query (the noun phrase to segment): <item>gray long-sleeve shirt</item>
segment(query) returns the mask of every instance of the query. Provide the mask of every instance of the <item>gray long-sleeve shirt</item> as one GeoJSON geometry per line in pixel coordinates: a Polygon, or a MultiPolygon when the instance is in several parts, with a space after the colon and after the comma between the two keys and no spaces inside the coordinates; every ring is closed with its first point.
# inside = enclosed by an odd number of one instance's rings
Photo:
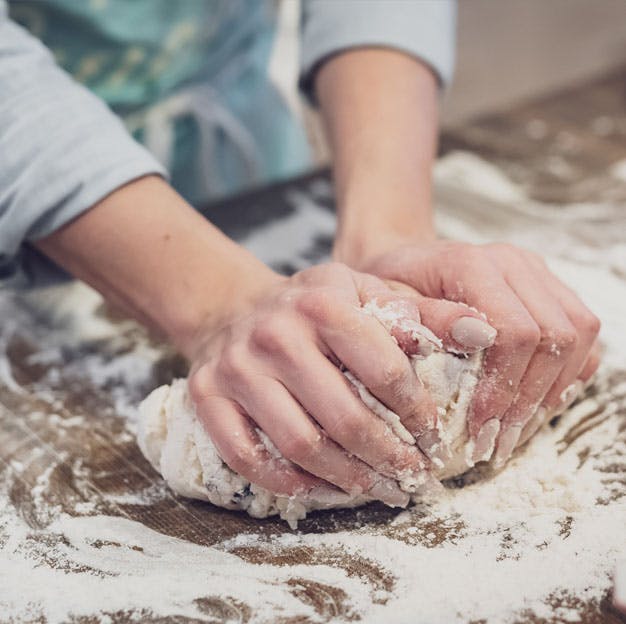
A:
{"type": "MultiPolygon", "coordinates": [[[[10,19],[6,0],[0,0],[0,280],[14,274],[28,255],[25,243],[35,241],[63,226],[125,183],[147,174],[167,175],[165,169],[144,147],[134,140],[116,115],[98,98],[59,67],[48,49],[33,35],[10,19]]],[[[400,49],[421,59],[430,65],[444,84],[450,79],[453,64],[454,0],[303,0],[300,75],[300,85],[310,94],[311,76],[324,59],[344,49],[369,45],[379,45],[400,49]]]]}

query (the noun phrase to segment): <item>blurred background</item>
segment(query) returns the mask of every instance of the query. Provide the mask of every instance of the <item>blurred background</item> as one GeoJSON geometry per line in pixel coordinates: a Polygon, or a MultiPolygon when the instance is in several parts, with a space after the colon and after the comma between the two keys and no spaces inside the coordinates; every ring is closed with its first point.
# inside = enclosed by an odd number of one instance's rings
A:
{"type": "MultiPolygon", "coordinates": [[[[501,110],[518,102],[609,74],[626,65],[626,0],[460,0],[458,4],[457,61],[454,83],[444,96],[442,119],[444,128],[454,127],[474,117],[501,110]]],[[[315,116],[304,110],[295,89],[297,71],[299,0],[279,0],[280,26],[270,68],[271,75],[295,111],[305,117],[320,163],[326,162],[327,154],[315,116]]]]}

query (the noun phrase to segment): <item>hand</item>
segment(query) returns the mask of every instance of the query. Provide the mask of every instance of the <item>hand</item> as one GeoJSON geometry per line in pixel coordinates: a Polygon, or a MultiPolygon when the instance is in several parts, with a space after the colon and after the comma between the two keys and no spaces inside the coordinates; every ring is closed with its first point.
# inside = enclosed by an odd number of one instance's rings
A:
{"type": "MultiPolygon", "coordinates": [[[[406,505],[409,496],[400,490],[395,480],[421,474],[430,464],[419,448],[398,439],[381,419],[368,410],[338,367],[341,363],[383,403],[398,414],[406,428],[418,439],[436,431],[436,407],[418,380],[400,344],[409,355],[421,348],[411,331],[419,317],[416,299],[395,293],[377,278],[353,271],[340,264],[328,264],[303,271],[288,279],[276,277],[266,288],[264,294],[219,330],[201,330],[188,386],[199,415],[224,461],[235,471],[272,492],[287,495],[329,496],[329,483],[353,495],[364,494],[392,505],[406,505]],[[372,301],[400,316],[389,333],[382,323],[362,309],[362,304],[372,301]],[[260,441],[259,429],[265,433],[285,459],[275,458],[260,441]]],[[[478,316],[455,304],[444,302],[449,317],[478,316]]]]}
{"type": "MultiPolygon", "coordinates": [[[[505,244],[474,245],[444,241],[399,247],[359,265],[362,270],[407,284],[423,295],[467,304],[483,312],[498,333],[494,344],[486,353],[483,376],[477,388],[469,418],[469,430],[475,441],[474,461],[489,460],[497,443],[496,464],[503,465],[516,446],[524,442],[557,410],[562,409],[575,398],[582,382],[587,381],[598,367],[599,358],[596,340],[600,325],[599,321],[571,290],[552,274],[539,255],[505,244]]],[[[422,322],[437,333],[438,319],[422,309],[422,322]]]]}

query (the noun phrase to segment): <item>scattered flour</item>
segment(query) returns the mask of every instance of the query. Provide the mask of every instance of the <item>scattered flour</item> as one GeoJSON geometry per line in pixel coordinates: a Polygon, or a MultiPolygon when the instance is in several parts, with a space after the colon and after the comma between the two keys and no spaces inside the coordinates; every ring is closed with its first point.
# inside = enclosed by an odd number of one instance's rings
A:
{"type": "Polygon", "coordinates": [[[626,182],[626,159],[616,162],[611,168],[611,174],[616,178],[621,181],[626,182]]]}
{"type": "Polygon", "coordinates": [[[614,604],[626,612],[626,559],[618,563],[616,568],[614,580],[615,589],[614,594],[614,604]]]}
{"type": "MultiPolygon", "coordinates": [[[[187,381],[179,378],[170,385],[157,388],[141,404],[139,410],[138,443],[144,455],[175,492],[184,496],[209,501],[215,505],[229,509],[241,509],[254,517],[261,518],[277,514],[295,528],[308,511],[340,507],[354,507],[372,501],[362,494],[351,496],[338,496],[337,500],[319,499],[305,493],[292,497],[277,496],[232,471],[221,459],[202,423],[197,418],[187,391],[187,381]]],[[[449,461],[433,468],[433,474],[439,478],[454,476],[462,473],[472,466],[467,449],[469,438],[467,426],[467,411],[479,374],[482,355],[477,354],[469,358],[462,358],[439,351],[433,351],[430,347],[426,356],[412,358],[413,367],[440,410],[440,434],[451,455],[449,461]]],[[[379,402],[352,374],[346,371],[346,376],[355,385],[361,398],[368,407],[389,425],[389,429],[407,444],[416,444],[415,438],[403,427],[398,416],[379,402]]],[[[399,486],[419,500],[425,483],[425,475],[409,474],[399,479],[399,486]]],[[[415,322],[417,334],[422,337],[431,333],[415,322]]],[[[272,454],[281,460],[279,452],[272,446],[272,454]]]]}
{"type": "MultiPolygon", "coordinates": [[[[623,249],[623,207],[580,206],[570,224],[549,208],[538,217],[519,189],[505,189],[502,174],[490,178],[488,164],[459,154],[451,172],[446,158],[437,167],[440,233],[474,242],[503,239],[548,253],[550,268],[581,294],[603,321],[602,337],[606,345],[606,367],[599,375],[597,394],[575,406],[553,426],[545,427],[499,474],[477,473],[475,482],[450,483],[444,495],[396,515],[392,522],[360,524],[357,510],[351,530],[340,530],[328,519],[328,531],[271,534],[246,532],[208,547],[169,537],[125,517],[121,506],[118,515],[91,515],[98,505],[78,500],[71,515],[50,507],[45,495],[52,470],[43,470],[35,486],[33,505],[49,510],[45,530],[35,530],[14,510],[8,494],[30,465],[42,457],[41,447],[0,470],[0,614],[9,621],[45,620],[53,624],[86,618],[104,622],[121,612],[127,621],[185,617],[211,622],[219,619],[207,606],[218,604],[224,620],[264,624],[280,620],[320,622],[362,621],[366,624],[408,623],[451,624],[479,620],[509,624],[534,618],[565,622],[581,621],[581,603],[599,603],[610,591],[615,574],[615,602],[626,602],[626,556],[626,503],[623,466],[626,454],[624,374],[617,382],[613,376],[626,368],[626,288],[623,249]],[[503,216],[482,227],[477,224],[482,210],[503,216]],[[475,173],[481,183],[463,196],[463,184],[475,173]],[[252,562],[244,552],[265,552],[266,563],[252,562]],[[365,571],[378,570],[389,581],[383,583],[365,571]],[[320,595],[323,608],[316,608],[311,594],[320,595]],[[578,235],[583,228],[589,241],[578,235]],[[312,553],[306,558],[293,553],[312,553]]],[[[121,369],[96,356],[77,375],[104,389],[113,388],[123,412],[139,399],[134,383],[143,386],[155,357],[148,347],[121,369]]],[[[120,496],[112,504],[149,504],[167,492],[148,490],[120,496]]],[[[70,335],[41,335],[41,350],[54,362],[54,352],[70,335]]],[[[21,391],[4,356],[0,355],[1,382],[11,390],[21,391]]],[[[93,335],[113,337],[100,319],[95,327],[85,320],[93,335]]],[[[19,316],[4,297],[0,297],[3,319],[19,316]]],[[[55,391],[45,395],[47,379],[41,381],[42,400],[55,404],[55,391]]],[[[65,425],[69,436],[78,421],[65,425]]]]}
{"type": "Polygon", "coordinates": [[[4,613],[28,615],[32,620],[44,614],[50,624],[65,622],[68,617],[133,610],[133,619],[141,620],[147,613],[161,616],[202,617],[201,598],[216,597],[228,605],[235,621],[242,621],[250,605],[254,611],[250,622],[274,622],[277,613],[324,622],[309,602],[297,599],[289,584],[294,578],[341,589],[349,598],[350,612],[369,624],[390,622],[459,623],[480,617],[489,621],[512,622],[528,608],[539,618],[559,617],[578,622],[577,609],[561,606],[555,611],[549,597],[564,595],[599,601],[608,587],[615,562],[626,558],[626,504],[618,501],[603,506],[594,503],[606,493],[606,473],[596,469],[614,450],[607,449],[620,423],[613,418],[586,435],[581,446],[590,445],[598,457],[578,470],[578,447],[574,446],[559,456],[557,443],[569,426],[566,421],[540,435],[499,474],[460,489],[450,489],[435,502],[403,512],[382,532],[375,527],[327,533],[299,533],[268,536],[243,533],[214,547],[204,547],[163,535],[122,517],[60,515],[47,528],[45,552],[37,548],[36,534],[17,519],[0,512],[0,534],[4,536],[0,569],[0,601],[4,613]],[[336,565],[308,562],[283,566],[269,563],[250,563],[235,554],[251,547],[287,557],[294,549],[331,552],[351,560],[366,557],[395,578],[392,588],[373,587],[371,580],[336,565]],[[56,561],[52,567],[43,564],[45,558],[56,561]],[[89,570],[79,575],[71,570],[89,570]]]}

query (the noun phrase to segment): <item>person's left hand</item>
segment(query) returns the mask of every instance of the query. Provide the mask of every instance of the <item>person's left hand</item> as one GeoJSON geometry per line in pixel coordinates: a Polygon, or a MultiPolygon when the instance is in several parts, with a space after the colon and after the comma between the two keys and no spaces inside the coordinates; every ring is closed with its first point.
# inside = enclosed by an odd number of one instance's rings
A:
{"type": "MultiPolygon", "coordinates": [[[[599,320],[580,300],[577,295],[553,274],[539,255],[507,244],[474,245],[447,241],[434,241],[418,245],[406,245],[384,253],[373,260],[359,265],[359,270],[366,271],[388,280],[394,280],[410,286],[426,297],[444,299],[467,304],[485,314],[488,321],[498,332],[495,342],[485,355],[483,376],[478,385],[469,417],[469,431],[475,442],[474,461],[488,460],[496,447],[496,465],[501,467],[516,446],[526,441],[557,410],[572,402],[584,381],[588,380],[598,367],[599,355],[596,340],[600,325],[599,320]]],[[[436,333],[440,321],[423,309],[422,322],[436,333]]]]}

